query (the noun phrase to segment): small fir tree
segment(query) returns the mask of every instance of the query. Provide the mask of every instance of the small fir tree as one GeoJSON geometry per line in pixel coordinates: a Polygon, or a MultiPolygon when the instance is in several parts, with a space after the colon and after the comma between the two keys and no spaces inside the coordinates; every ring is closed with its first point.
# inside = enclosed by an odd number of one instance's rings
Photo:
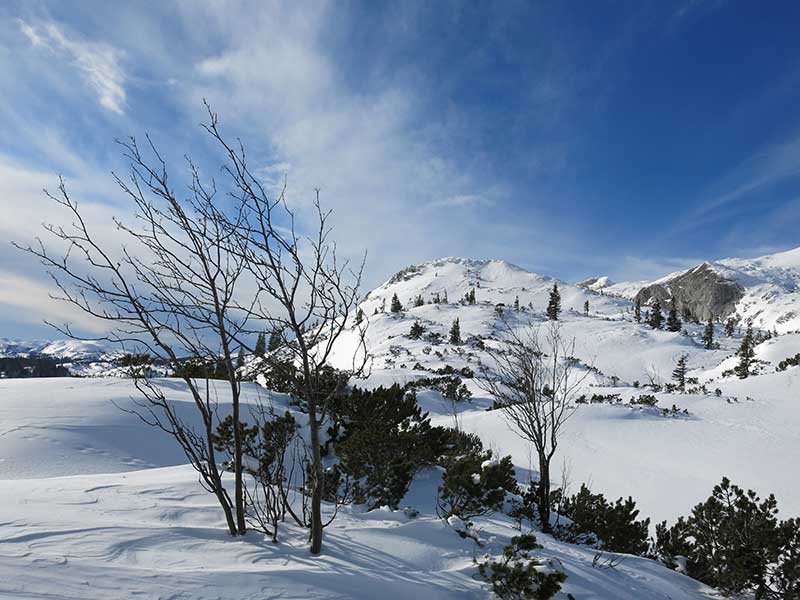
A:
{"type": "Polygon", "coordinates": [[[396,293],[392,297],[391,302],[390,309],[392,313],[400,313],[403,309],[402,305],[396,293]]]}
{"type": "Polygon", "coordinates": [[[419,307],[423,306],[424,302],[422,296],[420,295],[418,295],[415,300],[414,305],[415,307],[419,307]]]}
{"type": "Polygon", "coordinates": [[[584,312],[585,316],[588,316],[589,315],[590,305],[589,300],[587,299],[584,304],[584,312]]]}
{"type": "Polygon", "coordinates": [[[663,316],[660,303],[657,298],[655,299],[649,314],[648,319],[648,323],[652,329],[661,329],[663,325],[663,316]]]}
{"type": "Polygon", "coordinates": [[[672,379],[675,381],[677,389],[683,392],[685,391],[687,368],[687,354],[682,354],[677,360],[676,366],[672,373],[672,379]]]}
{"type": "Polygon", "coordinates": [[[551,291],[547,308],[547,317],[551,320],[558,320],[558,316],[561,311],[561,299],[557,284],[555,282],[551,291]]]}
{"type": "Polygon", "coordinates": [[[266,353],[266,340],[265,335],[263,332],[258,335],[254,351],[255,356],[263,358],[266,353]]]}
{"type": "Polygon", "coordinates": [[[415,321],[412,325],[408,336],[412,339],[418,339],[422,336],[425,331],[425,327],[418,321],[415,321]]]}
{"type": "Polygon", "coordinates": [[[668,316],[666,323],[666,327],[668,331],[673,332],[679,332],[682,327],[682,323],[678,315],[678,311],[674,295],[671,300],[668,316]]]}
{"type": "Polygon", "coordinates": [[[450,330],[449,339],[450,343],[455,344],[460,344],[461,342],[460,325],[459,320],[457,317],[453,322],[450,330]]]}
{"type": "Polygon", "coordinates": [[[752,324],[748,323],[745,335],[736,354],[739,358],[739,363],[734,369],[735,374],[741,379],[747,378],[751,373],[751,367],[755,360],[755,346],[752,328],[752,324]]]}
{"type": "Polygon", "coordinates": [[[714,329],[712,317],[709,317],[708,321],[705,327],[702,339],[705,349],[713,349],[714,345],[714,329]]]}
{"type": "Polygon", "coordinates": [[[515,299],[514,303],[514,307],[515,311],[519,312],[520,308],[519,296],[516,296],[515,299]]]}
{"type": "Polygon", "coordinates": [[[732,337],[734,333],[735,329],[736,322],[732,317],[726,320],[724,328],[725,328],[725,333],[727,337],[732,337]]]}
{"type": "Polygon", "coordinates": [[[636,322],[641,322],[641,300],[637,297],[635,301],[634,308],[634,319],[635,317],[636,322]]]}
{"type": "Polygon", "coordinates": [[[282,336],[281,332],[277,329],[273,329],[271,332],[267,348],[269,352],[276,350],[282,345],[282,336]]]}

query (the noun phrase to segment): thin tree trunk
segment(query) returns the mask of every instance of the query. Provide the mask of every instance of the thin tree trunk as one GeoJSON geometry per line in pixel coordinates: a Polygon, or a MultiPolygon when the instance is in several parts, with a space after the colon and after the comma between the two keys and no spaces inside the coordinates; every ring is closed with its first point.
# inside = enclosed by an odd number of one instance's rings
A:
{"type": "Polygon", "coordinates": [[[544,456],[539,456],[539,512],[542,531],[548,533],[551,531],[550,522],[550,468],[549,459],[544,456]]]}
{"type": "Polygon", "coordinates": [[[316,412],[316,401],[312,398],[308,398],[308,405],[310,437],[312,455],[313,485],[311,503],[311,553],[316,556],[321,552],[323,532],[323,527],[321,513],[321,507],[324,483],[319,434],[319,425],[316,412]]]}

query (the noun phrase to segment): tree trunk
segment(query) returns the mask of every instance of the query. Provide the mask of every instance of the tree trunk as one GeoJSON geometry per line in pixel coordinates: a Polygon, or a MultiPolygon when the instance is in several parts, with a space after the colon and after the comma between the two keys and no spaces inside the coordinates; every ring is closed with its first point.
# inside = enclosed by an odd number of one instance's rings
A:
{"type": "Polygon", "coordinates": [[[319,424],[317,420],[315,399],[309,398],[308,403],[310,438],[312,449],[312,461],[313,483],[311,503],[311,554],[316,555],[321,553],[323,532],[321,509],[323,490],[323,473],[319,435],[319,424]]]}
{"type": "Polygon", "coordinates": [[[232,414],[234,425],[234,459],[235,481],[235,497],[236,523],[238,534],[243,536],[246,532],[246,528],[243,487],[242,447],[241,433],[239,424],[240,422],[240,407],[238,390],[234,390],[233,399],[232,414]]]}
{"type": "Polygon", "coordinates": [[[539,514],[541,523],[542,531],[548,534],[551,530],[550,523],[550,515],[551,511],[550,502],[550,460],[545,456],[539,455],[539,514]]]}

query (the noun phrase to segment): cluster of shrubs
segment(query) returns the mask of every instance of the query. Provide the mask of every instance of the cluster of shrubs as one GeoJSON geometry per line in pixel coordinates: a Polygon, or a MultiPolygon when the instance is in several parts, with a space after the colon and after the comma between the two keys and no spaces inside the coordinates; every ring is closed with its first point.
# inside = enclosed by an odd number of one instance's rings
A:
{"type": "Polygon", "coordinates": [[[440,392],[445,399],[456,401],[468,401],[472,398],[472,394],[466,385],[459,376],[453,375],[445,375],[437,377],[424,377],[410,382],[406,384],[406,389],[413,390],[424,388],[434,389],[440,392]]]}
{"type": "Polygon", "coordinates": [[[788,357],[784,359],[779,362],[776,368],[777,371],[782,371],[786,370],[789,366],[796,366],[800,365],[800,353],[799,353],[792,357],[788,357]]]}

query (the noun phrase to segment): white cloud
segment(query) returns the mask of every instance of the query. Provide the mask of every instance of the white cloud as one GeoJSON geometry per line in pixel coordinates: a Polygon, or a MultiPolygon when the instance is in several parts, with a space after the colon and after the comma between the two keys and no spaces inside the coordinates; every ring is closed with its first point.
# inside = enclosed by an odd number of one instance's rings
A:
{"type": "Polygon", "coordinates": [[[119,63],[120,52],[108,44],[87,41],[76,34],[67,35],[61,27],[51,22],[38,25],[32,25],[23,20],[19,20],[20,31],[29,39],[34,47],[47,48],[56,53],[63,53],[74,63],[85,82],[96,94],[99,104],[106,109],[117,114],[124,114],[126,95],[124,85],[125,75],[119,63]]]}

